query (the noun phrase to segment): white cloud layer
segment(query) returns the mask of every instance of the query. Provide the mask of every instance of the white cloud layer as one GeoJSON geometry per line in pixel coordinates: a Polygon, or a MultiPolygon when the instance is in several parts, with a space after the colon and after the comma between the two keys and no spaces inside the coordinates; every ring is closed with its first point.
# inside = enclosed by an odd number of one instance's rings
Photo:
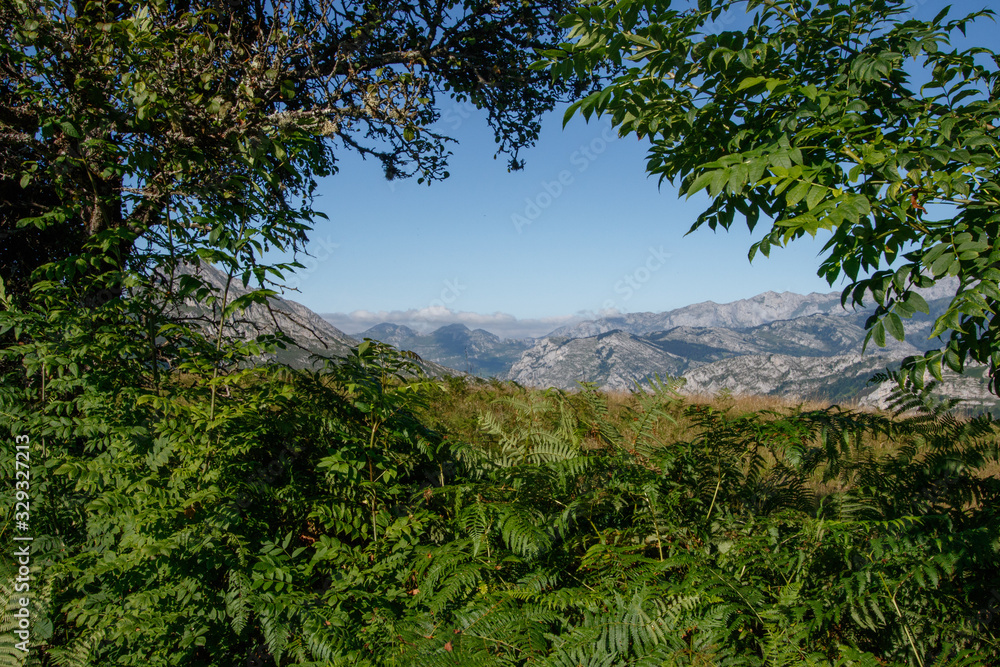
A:
{"type": "Polygon", "coordinates": [[[468,312],[454,312],[444,306],[436,305],[424,308],[401,311],[377,311],[357,310],[350,313],[323,313],[322,317],[338,328],[351,335],[359,334],[378,324],[387,322],[412,328],[420,333],[427,333],[446,325],[460,323],[472,329],[483,329],[503,338],[540,338],[559,327],[594,318],[594,313],[541,318],[530,318],[520,319],[510,314],[498,312],[487,314],[468,312]]]}

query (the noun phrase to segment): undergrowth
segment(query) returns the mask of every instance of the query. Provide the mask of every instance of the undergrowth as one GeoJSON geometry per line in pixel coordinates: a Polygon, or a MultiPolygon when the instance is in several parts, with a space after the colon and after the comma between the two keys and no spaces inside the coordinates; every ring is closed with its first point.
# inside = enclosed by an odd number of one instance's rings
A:
{"type": "MultiPolygon", "coordinates": [[[[987,665],[1000,663],[996,612],[1000,606],[1000,482],[983,470],[997,462],[997,429],[990,416],[960,419],[911,395],[898,415],[808,405],[746,411],[732,402],[683,399],[669,378],[633,395],[607,395],[586,384],[577,392],[528,390],[509,383],[415,378],[412,361],[369,341],[344,361],[313,371],[232,365],[225,373],[185,370],[146,382],[91,359],[64,360],[80,370],[61,374],[54,359],[43,384],[11,371],[0,394],[0,406],[11,433],[29,434],[46,448],[34,454],[33,648],[27,661],[13,649],[0,652],[0,664],[79,665],[549,665],[987,665]]],[[[3,633],[14,626],[13,563],[3,559],[3,633]]],[[[13,463],[5,457],[2,474],[13,479],[13,463]]],[[[13,507],[13,490],[5,489],[5,506],[13,507]]]]}

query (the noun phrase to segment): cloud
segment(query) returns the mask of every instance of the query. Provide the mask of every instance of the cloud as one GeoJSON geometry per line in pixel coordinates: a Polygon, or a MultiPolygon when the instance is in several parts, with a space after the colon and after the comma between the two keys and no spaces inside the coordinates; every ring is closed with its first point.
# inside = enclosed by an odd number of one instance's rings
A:
{"type": "Polygon", "coordinates": [[[594,318],[594,313],[540,318],[528,318],[520,319],[510,314],[498,312],[487,314],[468,312],[455,312],[443,306],[435,305],[430,307],[400,311],[377,311],[357,310],[350,313],[323,313],[322,317],[338,328],[352,335],[359,334],[378,324],[386,322],[409,327],[421,333],[426,333],[450,324],[463,324],[471,329],[483,329],[503,338],[540,338],[559,327],[594,318]]]}

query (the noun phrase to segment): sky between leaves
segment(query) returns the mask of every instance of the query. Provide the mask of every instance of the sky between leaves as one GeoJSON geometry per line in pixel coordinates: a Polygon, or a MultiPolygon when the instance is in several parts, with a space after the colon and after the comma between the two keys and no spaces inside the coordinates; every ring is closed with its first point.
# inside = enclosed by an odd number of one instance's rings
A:
{"type": "MultiPolygon", "coordinates": [[[[563,108],[548,115],[537,145],[521,154],[527,162],[525,170],[508,173],[505,157],[494,158],[494,139],[481,114],[468,104],[445,99],[437,128],[454,137],[449,180],[426,187],[413,180],[387,182],[377,162],[343,154],[338,174],[322,181],[317,208],[330,217],[315,227],[302,268],[288,283],[300,291],[285,294],[324,316],[347,333],[358,333],[380,322],[395,322],[426,332],[446,324],[461,323],[506,337],[541,336],[564,324],[614,313],[664,311],[701,301],[729,302],[769,291],[805,293],[838,291],[816,275],[823,238],[803,239],[749,263],[746,252],[768,226],[763,220],[755,235],[736,224],[730,233],[703,230],[684,236],[707,201],[700,196],[680,200],[674,187],[645,175],[646,144],[632,137],[618,138],[608,120],[575,118],[562,129],[563,108]]],[[[971,28],[963,47],[978,45],[1000,50],[997,25],[986,21],[971,28]]],[[[914,15],[929,20],[948,3],[941,0],[913,0],[914,15]]],[[[995,4],[994,0],[955,1],[952,16],[995,4]]],[[[721,17],[736,27],[746,20],[742,16],[721,17]]]]}

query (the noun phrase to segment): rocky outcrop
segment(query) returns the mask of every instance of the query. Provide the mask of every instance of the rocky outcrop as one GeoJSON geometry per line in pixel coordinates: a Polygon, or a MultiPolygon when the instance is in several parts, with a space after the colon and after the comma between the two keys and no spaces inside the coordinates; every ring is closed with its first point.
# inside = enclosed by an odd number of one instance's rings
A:
{"type": "Polygon", "coordinates": [[[876,373],[882,371],[899,357],[885,352],[869,354],[845,354],[829,356],[792,356],[780,354],[757,354],[740,356],[694,368],[684,374],[686,381],[684,392],[696,394],[715,394],[727,392],[737,395],[773,395],[793,400],[810,399],[834,402],[855,399],[866,392],[867,381],[876,373]]]}
{"type": "Polygon", "coordinates": [[[687,360],[670,353],[643,339],[625,332],[616,331],[585,338],[546,338],[524,353],[505,377],[521,384],[532,386],[551,386],[564,389],[576,389],[581,381],[594,382],[603,390],[632,390],[642,385],[655,374],[677,376],[688,366],[687,360]]]}

